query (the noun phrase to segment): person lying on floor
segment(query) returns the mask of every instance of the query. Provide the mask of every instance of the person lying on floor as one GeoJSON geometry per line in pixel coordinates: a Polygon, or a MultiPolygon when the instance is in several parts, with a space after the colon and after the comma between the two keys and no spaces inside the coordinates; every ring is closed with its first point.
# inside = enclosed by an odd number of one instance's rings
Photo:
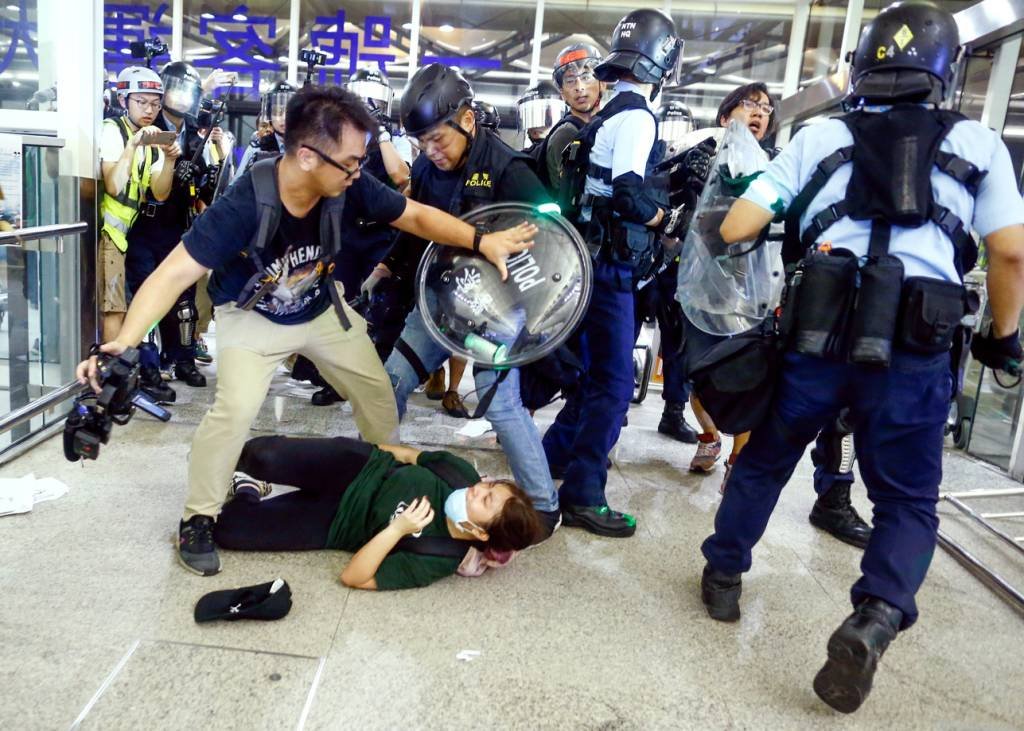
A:
{"type": "Polygon", "coordinates": [[[501,551],[521,550],[542,539],[541,522],[528,496],[511,480],[483,480],[468,462],[446,451],[421,451],[407,446],[375,445],[347,438],[304,438],[269,436],[248,440],[243,450],[231,488],[232,498],[224,507],[214,527],[214,540],[222,549],[268,551],[339,549],[356,553],[339,578],[347,587],[384,590],[424,586],[457,572],[471,547],[501,551]],[[270,492],[270,483],[297,487],[297,491],[263,500],[270,492]]]}

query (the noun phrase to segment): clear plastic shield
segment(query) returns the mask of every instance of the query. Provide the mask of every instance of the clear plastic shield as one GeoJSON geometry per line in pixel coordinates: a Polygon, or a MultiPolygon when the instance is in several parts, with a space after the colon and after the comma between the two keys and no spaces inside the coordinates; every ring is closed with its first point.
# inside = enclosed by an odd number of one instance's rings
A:
{"type": "Polygon", "coordinates": [[[767,167],[768,157],[746,126],[733,120],[724,135],[683,246],[678,273],[677,299],[689,320],[700,329],[710,334],[724,336],[741,333],[758,325],[777,306],[784,280],[779,245],[752,241],[725,244],[719,233],[720,224],[739,194],[744,180],[767,167]]]}
{"type": "Polygon", "coordinates": [[[489,368],[517,367],[539,359],[561,346],[581,321],[591,298],[592,274],[590,255],[580,235],[568,221],[556,213],[541,212],[525,203],[490,204],[463,216],[463,220],[487,232],[506,229],[528,220],[538,226],[534,248],[508,258],[508,279],[502,283],[498,270],[483,257],[465,249],[431,244],[421,260],[416,280],[418,305],[431,337],[447,350],[489,368]]]}

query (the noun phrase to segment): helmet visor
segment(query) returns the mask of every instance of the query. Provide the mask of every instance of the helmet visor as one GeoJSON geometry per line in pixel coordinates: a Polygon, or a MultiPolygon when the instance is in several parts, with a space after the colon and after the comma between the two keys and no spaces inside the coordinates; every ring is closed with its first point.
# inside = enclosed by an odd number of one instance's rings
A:
{"type": "Polygon", "coordinates": [[[373,111],[381,110],[390,117],[393,97],[392,89],[388,86],[374,81],[365,80],[348,83],[348,90],[365,100],[373,111]]]}
{"type": "Polygon", "coordinates": [[[695,128],[692,120],[684,117],[675,117],[663,121],[659,123],[659,138],[671,143],[681,139],[695,128]]]}
{"type": "Polygon", "coordinates": [[[673,47],[666,59],[670,65],[665,75],[663,85],[666,86],[677,86],[681,84],[683,80],[684,68],[684,40],[681,38],[670,38],[673,47]]]}
{"type": "Polygon", "coordinates": [[[285,122],[287,107],[290,100],[294,95],[295,91],[285,91],[281,92],[275,92],[268,95],[266,115],[274,128],[283,130],[285,126],[285,122]]]}
{"type": "Polygon", "coordinates": [[[597,80],[594,71],[600,60],[592,57],[581,60],[570,62],[557,69],[554,74],[556,83],[560,88],[564,88],[580,83],[589,83],[597,80]]]}
{"type": "Polygon", "coordinates": [[[560,99],[542,99],[529,100],[519,104],[517,110],[520,130],[528,130],[538,128],[549,128],[560,119],[565,109],[565,103],[560,99]]]}
{"type": "Polygon", "coordinates": [[[163,105],[165,109],[180,116],[196,117],[198,113],[201,95],[201,89],[199,84],[192,80],[176,78],[168,78],[164,86],[164,94],[163,105]]]}

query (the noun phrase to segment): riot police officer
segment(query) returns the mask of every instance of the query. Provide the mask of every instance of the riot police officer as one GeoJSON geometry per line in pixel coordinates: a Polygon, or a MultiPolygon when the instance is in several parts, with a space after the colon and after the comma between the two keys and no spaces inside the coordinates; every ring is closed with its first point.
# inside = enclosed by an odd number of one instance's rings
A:
{"type": "Polygon", "coordinates": [[[614,29],[611,53],[594,69],[597,79],[614,84],[610,98],[592,120],[580,130],[566,152],[562,181],[564,209],[572,208],[582,234],[594,254],[594,284],[589,308],[580,330],[584,364],[587,369],[580,387],[571,395],[545,435],[544,446],[553,474],[565,475],[560,495],[564,525],[581,527],[598,535],[627,538],[635,533],[635,517],[609,508],[605,496],[608,454],[616,442],[633,392],[632,352],[634,339],[633,288],[635,271],[646,270],[654,256],[656,232],[667,219],[667,188],[663,200],[653,198],[653,167],[662,160],[663,145],[657,142],[657,120],[648,105],[656,96],[662,83],[674,73],[683,47],[671,19],[660,11],[645,9],[629,13],[614,29]]]}
{"type": "Polygon", "coordinates": [[[517,116],[519,128],[524,134],[524,152],[529,153],[538,147],[554,124],[561,118],[564,108],[561,92],[552,82],[544,80],[527,90],[516,102],[517,116]]]}
{"type": "Polygon", "coordinates": [[[280,154],[284,152],[285,114],[288,102],[297,90],[294,86],[284,79],[275,83],[261,98],[260,114],[259,118],[261,125],[253,134],[239,164],[235,174],[236,179],[249,169],[260,153],[271,154],[280,154]]]}
{"type": "MultiPolygon", "coordinates": [[[[489,203],[518,201],[539,204],[550,201],[545,190],[528,166],[526,156],[510,148],[491,131],[477,127],[472,105],[473,88],[457,70],[433,63],[417,71],[406,88],[401,101],[401,119],[407,133],[414,138],[421,152],[412,167],[411,199],[459,215],[489,203]]],[[[548,470],[539,432],[528,411],[521,405],[519,371],[514,367],[501,379],[496,370],[474,369],[475,380],[481,399],[495,386],[486,415],[497,433],[516,480],[530,496],[545,521],[549,535],[558,521],[558,498],[548,470]]],[[[400,337],[384,366],[393,382],[400,416],[404,414],[409,394],[451,355],[429,337],[419,309],[413,307],[412,279],[427,242],[404,234],[400,235],[377,275],[406,282],[409,313],[400,337]]]]}
{"type": "MultiPolygon", "coordinates": [[[[155,120],[154,125],[177,135],[177,143],[182,153],[175,163],[175,175],[169,197],[165,202],[152,202],[140,210],[140,215],[129,233],[129,247],[126,262],[127,283],[131,291],[136,292],[145,280],[171,252],[191,225],[201,201],[207,204],[212,201],[215,178],[209,175],[203,155],[195,156],[204,143],[198,133],[196,123],[201,95],[201,79],[193,66],[183,62],[173,62],[165,66],[161,73],[164,90],[162,114],[155,120]]],[[[195,297],[196,288],[192,285],[183,292],[174,306],[159,322],[162,366],[168,368],[173,378],[193,387],[206,387],[206,379],[196,366],[195,355],[198,314],[195,297]]]]}
{"type": "Polygon", "coordinates": [[[601,59],[601,53],[595,46],[585,43],[575,43],[563,49],[556,58],[552,73],[553,80],[560,92],[568,111],[552,126],[534,154],[536,161],[535,169],[541,181],[555,195],[560,185],[562,169],[562,152],[583,126],[593,118],[600,106],[605,85],[597,79],[594,70],[601,59]]]}
{"type": "Polygon", "coordinates": [[[500,127],[501,118],[498,109],[492,104],[483,100],[475,100],[473,106],[478,125],[497,133],[500,127]]]}
{"type": "Polygon", "coordinates": [[[724,621],[739,620],[740,575],[751,567],[751,550],[764,531],[782,488],[816,432],[846,406],[854,431],[861,472],[874,508],[874,528],[850,596],[855,610],[828,639],[828,661],[814,679],[814,690],[825,703],[844,713],[854,712],[869,694],[878,661],[894,638],[918,619],[914,596],[924,580],[935,546],[944,425],[951,393],[950,346],[953,332],[968,308],[961,278],[977,257],[968,227],[984,237],[989,259],[988,284],[993,326],[972,348],[984,364],[999,368],[1020,355],[1017,326],[1024,300],[1024,202],[1018,192],[1009,154],[998,133],[938,106],[952,91],[960,35],[952,15],[927,1],[890,5],[867,27],[853,56],[848,115],[803,129],[734,205],[720,228],[726,242],[749,241],[780,211],[786,211],[788,245],[806,252],[789,280],[783,316],[790,338],[769,416],[755,430],[736,463],[715,520],[715,533],[703,543],[702,598],[711,617],[724,621]]]}

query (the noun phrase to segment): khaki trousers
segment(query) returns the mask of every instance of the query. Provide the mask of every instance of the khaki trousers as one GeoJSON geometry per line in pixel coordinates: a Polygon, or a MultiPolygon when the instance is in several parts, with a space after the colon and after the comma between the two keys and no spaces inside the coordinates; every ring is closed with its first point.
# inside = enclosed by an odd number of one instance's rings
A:
{"type": "Polygon", "coordinates": [[[292,353],[304,354],[315,364],[326,381],[352,404],[355,421],[363,438],[372,443],[387,443],[397,438],[398,416],[391,382],[367,333],[365,320],[346,305],[345,309],[353,326],[347,331],[342,330],[333,306],[312,321],[295,325],[283,325],[272,322],[256,312],[241,310],[232,303],[216,307],[217,335],[217,377],[214,403],[195,432],[189,462],[189,488],[184,514],[185,521],[197,514],[215,517],[225,500],[232,475],[252,425],[266,396],[276,368],[292,353]]]}

